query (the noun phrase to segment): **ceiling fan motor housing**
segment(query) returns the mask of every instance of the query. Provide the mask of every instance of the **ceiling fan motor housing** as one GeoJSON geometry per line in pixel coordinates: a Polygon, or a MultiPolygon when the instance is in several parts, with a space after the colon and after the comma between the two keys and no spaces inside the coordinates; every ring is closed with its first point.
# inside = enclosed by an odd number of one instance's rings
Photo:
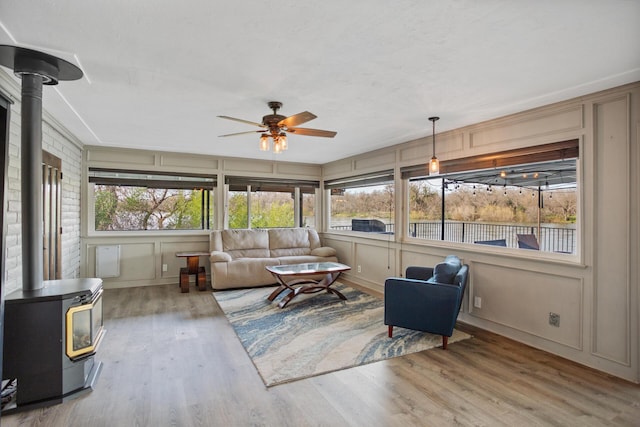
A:
{"type": "Polygon", "coordinates": [[[287,117],[282,115],[276,114],[270,114],[272,115],[267,115],[263,116],[262,123],[266,126],[271,130],[279,130],[278,123],[286,118],[287,117]]]}
{"type": "Polygon", "coordinates": [[[268,127],[270,131],[273,135],[277,135],[280,131],[280,126],[279,128],[278,123],[287,117],[276,113],[282,107],[282,103],[277,101],[271,101],[267,103],[269,107],[273,110],[273,114],[263,116],[262,124],[268,127]]]}

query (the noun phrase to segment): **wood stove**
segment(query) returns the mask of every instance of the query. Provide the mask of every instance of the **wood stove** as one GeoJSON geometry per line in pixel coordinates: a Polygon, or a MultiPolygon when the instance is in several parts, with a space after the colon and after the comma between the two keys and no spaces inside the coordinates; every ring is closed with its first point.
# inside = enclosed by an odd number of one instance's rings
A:
{"type": "Polygon", "coordinates": [[[2,374],[5,380],[16,380],[17,390],[14,403],[3,407],[3,413],[60,403],[81,393],[92,389],[103,364],[95,360],[94,355],[104,333],[102,311],[102,279],[93,278],[44,281],[43,288],[33,291],[18,290],[5,297],[5,324],[2,374]]]}
{"type": "MultiPolygon", "coordinates": [[[[3,412],[15,409],[24,409],[59,403],[70,397],[91,389],[101,369],[101,364],[95,361],[93,356],[103,334],[102,319],[102,281],[98,279],[75,279],[43,281],[42,139],[42,85],[56,85],[60,81],[81,79],[84,73],[76,65],[46,53],[16,46],[0,45],[0,65],[10,68],[22,80],[21,101],[21,217],[22,239],[22,289],[7,295],[4,300],[4,341],[0,338],[3,356],[1,373],[4,399],[4,385],[9,382],[11,391],[16,388],[15,401],[3,406],[3,412]]],[[[2,299],[0,299],[0,317],[2,314],[2,299]]]]}

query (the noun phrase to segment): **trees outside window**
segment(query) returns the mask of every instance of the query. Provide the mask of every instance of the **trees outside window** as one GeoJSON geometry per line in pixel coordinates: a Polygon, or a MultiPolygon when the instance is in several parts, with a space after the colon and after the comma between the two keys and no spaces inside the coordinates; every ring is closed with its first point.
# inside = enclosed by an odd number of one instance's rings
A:
{"type": "Polygon", "coordinates": [[[316,228],[316,197],[315,192],[311,192],[307,193],[302,193],[302,215],[301,226],[303,227],[316,228]]]}
{"type": "Polygon", "coordinates": [[[232,229],[253,228],[268,228],[315,227],[315,193],[320,184],[315,181],[301,181],[281,179],[266,179],[246,177],[226,177],[225,181],[227,185],[227,204],[228,228],[232,229]]]}
{"type": "Polygon", "coordinates": [[[248,195],[246,191],[228,191],[228,198],[227,212],[228,216],[228,228],[233,229],[243,229],[248,228],[248,195]]]}
{"type": "Polygon", "coordinates": [[[208,228],[208,220],[211,216],[212,212],[205,216],[202,211],[203,199],[210,199],[208,203],[210,210],[213,204],[208,190],[161,189],[155,188],[103,185],[96,185],[94,190],[95,204],[95,231],[164,230],[188,230],[208,228]],[[206,218],[207,223],[203,228],[203,222],[206,218]]]}
{"type": "Polygon", "coordinates": [[[251,207],[251,228],[294,227],[294,204],[293,193],[253,191],[250,193],[251,207]]]}
{"type": "Polygon", "coordinates": [[[96,169],[89,170],[89,180],[94,203],[94,231],[133,231],[156,230],[185,230],[208,229],[212,226],[214,208],[213,189],[215,185],[215,178],[207,176],[163,174],[158,174],[135,171],[96,169]]]}
{"type": "Polygon", "coordinates": [[[444,161],[440,165],[440,175],[430,176],[424,164],[405,166],[400,169],[401,176],[407,183],[408,192],[406,196],[408,224],[406,237],[537,250],[558,253],[577,254],[579,211],[579,139],[563,141],[444,161]]]}
{"type": "Polygon", "coordinates": [[[529,234],[535,236],[541,250],[553,252],[575,253],[577,241],[576,231],[578,197],[575,173],[575,158],[560,162],[529,164],[524,167],[513,166],[504,171],[495,169],[448,175],[434,178],[414,178],[409,181],[409,223],[408,232],[411,237],[434,240],[443,240],[470,243],[479,243],[519,247],[517,234],[529,234]]]}

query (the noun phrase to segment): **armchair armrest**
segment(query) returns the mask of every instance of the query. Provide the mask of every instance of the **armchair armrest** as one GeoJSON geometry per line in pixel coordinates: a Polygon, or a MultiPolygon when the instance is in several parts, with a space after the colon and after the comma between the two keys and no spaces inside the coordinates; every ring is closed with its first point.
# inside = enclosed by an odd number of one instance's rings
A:
{"type": "Polygon", "coordinates": [[[213,262],[228,262],[232,261],[232,258],[228,253],[220,251],[212,251],[210,257],[210,261],[213,262]]]}

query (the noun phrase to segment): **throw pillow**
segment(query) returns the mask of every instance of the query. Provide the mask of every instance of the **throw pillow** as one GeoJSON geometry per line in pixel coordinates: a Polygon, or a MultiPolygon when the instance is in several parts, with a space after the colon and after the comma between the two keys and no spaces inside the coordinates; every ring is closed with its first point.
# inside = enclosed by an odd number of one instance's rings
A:
{"type": "Polygon", "coordinates": [[[434,268],[434,274],[432,278],[436,283],[440,283],[451,284],[457,273],[461,267],[461,263],[458,257],[454,256],[447,256],[444,262],[437,264],[434,268]]]}

